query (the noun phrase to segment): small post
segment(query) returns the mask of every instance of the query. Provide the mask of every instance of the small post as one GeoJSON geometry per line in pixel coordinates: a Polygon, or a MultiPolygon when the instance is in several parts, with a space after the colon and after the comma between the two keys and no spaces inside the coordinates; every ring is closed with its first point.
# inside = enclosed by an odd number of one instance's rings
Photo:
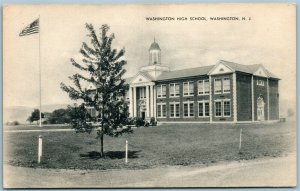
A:
{"type": "Polygon", "coordinates": [[[240,151],[242,144],[241,146],[242,142],[242,129],[241,127],[240,132],[239,145],[239,149],[240,151]]]}
{"type": "Polygon", "coordinates": [[[128,162],[128,142],[126,139],[125,152],[125,164],[129,163],[128,162]]]}
{"type": "Polygon", "coordinates": [[[42,156],[42,135],[39,135],[38,142],[38,163],[40,164],[42,156]]]}

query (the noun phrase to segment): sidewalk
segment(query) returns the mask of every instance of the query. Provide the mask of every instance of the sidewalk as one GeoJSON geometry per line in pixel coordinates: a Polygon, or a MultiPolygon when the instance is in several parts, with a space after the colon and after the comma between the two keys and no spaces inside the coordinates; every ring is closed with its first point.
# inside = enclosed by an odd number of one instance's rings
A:
{"type": "Polygon", "coordinates": [[[208,167],[194,166],[182,167],[184,166],[174,166],[140,170],[108,170],[104,171],[94,170],[66,170],[44,169],[36,169],[4,165],[4,188],[64,188],[69,187],[73,188],[110,187],[266,187],[283,187],[296,185],[296,155],[291,155],[286,157],[237,162],[223,163],[208,167]]]}

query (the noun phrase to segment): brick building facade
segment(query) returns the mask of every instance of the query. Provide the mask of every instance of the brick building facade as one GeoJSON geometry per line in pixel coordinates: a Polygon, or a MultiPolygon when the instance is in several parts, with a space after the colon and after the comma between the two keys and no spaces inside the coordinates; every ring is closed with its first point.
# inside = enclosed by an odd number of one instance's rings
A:
{"type": "Polygon", "coordinates": [[[170,71],[169,68],[161,64],[161,50],[158,44],[154,41],[151,45],[149,51],[149,64],[141,68],[136,75],[125,80],[130,86],[126,96],[129,106],[130,117],[140,117],[148,119],[153,116],[160,122],[182,122],[189,121],[211,123],[230,122],[232,123],[279,120],[279,91],[278,93],[279,78],[274,75],[270,72],[262,65],[258,64],[252,65],[244,65],[221,60],[215,65],[180,70],[170,71]]]}

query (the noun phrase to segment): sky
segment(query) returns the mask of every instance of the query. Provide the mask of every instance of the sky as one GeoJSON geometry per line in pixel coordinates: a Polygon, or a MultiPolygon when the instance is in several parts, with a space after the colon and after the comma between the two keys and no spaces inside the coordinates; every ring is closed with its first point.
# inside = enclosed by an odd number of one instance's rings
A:
{"type": "Polygon", "coordinates": [[[127,61],[126,70],[126,77],[134,76],[140,67],[148,65],[148,50],[155,37],[162,51],[162,64],[173,70],[216,64],[220,60],[225,60],[243,64],[262,64],[270,71],[280,78],[280,105],[284,108],[296,108],[296,14],[294,5],[281,4],[270,4],[266,5],[258,4],[242,5],[224,4],[212,5],[208,4],[172,5],[48,5],[12,5],[4,8],[3,39],[3,73],[4,107],[19,106],[36,107],[39,103],[39,58],[41,63],[42,89],[42,105],[57,104],[69,104],[74,102],[60,88],[60,82],[69,83],[68,77],[78,71],[70,64],[70,57],[80,62],[81,57],[79,52],[82,42],[89,42],[85,23],[92,23],[98,30],[102,24],[109,24],[110,32],[115,34],[115,39],[112,46],[118,49],[125,48],[126,52],[124,57],[127,61]],[[28,36],[19,37],[19,32],[38,17],[40,18],[40,33],[28,36]],[[211,21],[209,17],[245,17],[246,21],[211,21]],[[144,17],[174,17],[175,21],[147,21],[144,17]],[[189,17],[205,17],[207,21],[190,21],[189,17]],[[177,17],[185,17],[189,20],[177,20],[177,17]]]}

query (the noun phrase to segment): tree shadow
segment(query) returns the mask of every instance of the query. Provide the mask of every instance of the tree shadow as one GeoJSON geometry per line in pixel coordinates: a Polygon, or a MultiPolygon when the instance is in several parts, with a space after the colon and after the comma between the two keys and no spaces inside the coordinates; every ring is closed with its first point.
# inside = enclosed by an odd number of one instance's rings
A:
{"type": "MultiPolygon", "coordinates": [[[[85,154],[80,154],[80,157],[84,158],[88,158],[96,160],[102,158],[117,159],[121,159],[125,158],[125,151],[112,151],[104,152],[104,156],[102,157],[100,152],[95,151],[91,151],[85,154]]],[[[142,151],[130,151],[129,149],[128,153],[128,157],[129,159],[138,158],[138,156],[137,154],[142,151]]]]}

